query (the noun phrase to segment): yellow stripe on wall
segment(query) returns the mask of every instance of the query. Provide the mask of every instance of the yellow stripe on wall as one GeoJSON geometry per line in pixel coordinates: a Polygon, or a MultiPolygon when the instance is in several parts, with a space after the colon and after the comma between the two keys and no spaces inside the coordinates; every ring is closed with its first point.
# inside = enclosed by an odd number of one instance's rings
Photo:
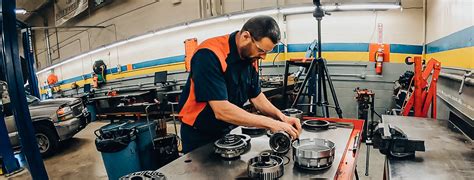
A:
{"type": "MultiPolygon", "coordinates": [[[[184,70],[184,62],[175,63],[157,66],[118,73],[112,74],[107,74],[107,80],[111,80],[142,75],[152,74],[159,71],[167,71],[184,70]]],[[[323,57],[331,61],[350,61],[367,62],[369,58],[368,52],[323,52],[323,57]]],[[[301,58],[305,56],[305,52],[295,52],[285,53],[281,52],[275,60],[276,62],[280,61],[284,61],[293,58],[301,58]]],[[[408,56],[418,56],[414,54],[407,54],[391,53],[390,62],[395,63],[404,63],[405,58],[408,56]]],[[[81,88],[86,84],[91,84],[93,79],[89,78],[89,79],[77,81],[76,82],[81,88]]],[[[267,63],[272,62],[276,55],[276,53],[266,55],[268,56],[262,62],[267,63]]],[[[71,82],[66,84],[60,85],[61,90],[71,89],[71,82]]],[[[45,89],[40,89],[40,93],[43,94],[47,93],[45,89]]],[[[472,52],[471,55],[472,58],[472,52]]]]}
{"type": "Polygon", "coordinates": [[[441,66],[444,67],[459,67],[469,69],[474,69],[474,46],[470,47],[456,49],[428,54],[426,54],[426,59],[428,60],[432,58],[433,58],[441,62],[441,66]]]}

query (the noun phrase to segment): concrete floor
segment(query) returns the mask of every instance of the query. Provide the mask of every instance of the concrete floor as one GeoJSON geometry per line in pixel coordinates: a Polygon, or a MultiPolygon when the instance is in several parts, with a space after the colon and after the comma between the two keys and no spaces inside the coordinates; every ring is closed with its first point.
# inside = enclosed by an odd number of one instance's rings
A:
{"type": "MultiPolygon", "coordinates": [[[[50,179],[61,179],[68,180],[73,179],[94,180],[107,179],[107,176],[100,153],[96,149],[94,141],[95,139],[94,131],[99,128],[109,123],[103,120],[102,122],[94,122],[90,124],[83,130],[76,135],[71,140],[67,141],[62,144],[62,150],[55,155],[44,160],[44,163],[50,179]]],[[[376,150],[371,149],[370,160],[370,172],[369,176],[365,176],[365,168],[366,146],[362,144],[357,164],[358,173],[361,180],[377,180],[382,179],[383,173],[383,168],[384,156],[376,150]]],[[[0,175],[0,179],[17,180],[32,179],[28,171],[25,170],[15,175],[7,178],[0,175]]],[[[169,122],[167,127],[168,133],[174,133],[174,128],[173,124],[169,122]]],[[[179,130],[179,123],[178,125],[178,132],[179,130]]]]}

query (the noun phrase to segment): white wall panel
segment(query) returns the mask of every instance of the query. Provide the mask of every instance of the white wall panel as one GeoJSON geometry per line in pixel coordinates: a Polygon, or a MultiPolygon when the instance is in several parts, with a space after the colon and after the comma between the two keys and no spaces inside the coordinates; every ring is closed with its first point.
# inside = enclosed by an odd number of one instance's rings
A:
{"type": "Polygon", "coordinates": [[[474,25],[474,0],[427,0],[427,43],[434,41],[441,38],[458,31],[474,25]]]}
{"type": "MultiPolygon", "coordinates": [[[[333,12],[331,16],[325,16],[322,21],[322,38],[323,42],[329,42],[360,43],[377,42],[377,24],[381,22],[384,26],[384,43],[390,43],[407,44],[420,45],[422,42],[422,10],[405,10],[401,11],[397,10],[373,12],[362,11],[358,12],[333,12]]],[[[287,17],[288,25],[288,43],[308,43],[317,38],[317,20],[310,14],[302,14],[298,15],[291,15],[287,17]]]]}

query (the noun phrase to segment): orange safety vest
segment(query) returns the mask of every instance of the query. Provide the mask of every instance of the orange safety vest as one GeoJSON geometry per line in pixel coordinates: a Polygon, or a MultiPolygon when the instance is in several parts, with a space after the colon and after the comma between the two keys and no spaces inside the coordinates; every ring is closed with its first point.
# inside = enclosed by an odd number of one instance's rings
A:
{"type": "MultiPolygon", "coordinates": [[[[215,37],[206,40],[199,45],[194,53],[201,49],[208,49],[212,51],[216,55],[220,62],[222,70],[225,74],[227,68],[227,64],[226,60],[228,55],[230,51],[229,39],[230,35],[224,35],[222,36],[215,37]]],[[[197,102],[196,100],[194,86],[194,81],[190,77],[190,88],[189,95],[180,112],[179,111],[179,116],[182,117],[182,122],[188,125],[193,126],[199,113],[203,111],[207,104],[207,102],[197,102]]],[[[252,64],[258,70],[258,63],[257,61],[252,64]]],[[[192,67],[189,68],[192,69],[192,67]]]]}

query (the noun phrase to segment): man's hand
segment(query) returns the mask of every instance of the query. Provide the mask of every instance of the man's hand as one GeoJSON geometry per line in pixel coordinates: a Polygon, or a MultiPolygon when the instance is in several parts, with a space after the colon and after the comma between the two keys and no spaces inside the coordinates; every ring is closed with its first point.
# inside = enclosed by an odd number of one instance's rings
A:
{"type": "Polygon", "coordinates": [[[273,120],[271,124],[268,125],[270,131],[274,133],[279,131],[283,131],[289,134],[292,138],[292,139],[296,139],[299,137],[300,131],[299,131],[294,127],[288,123],[275,120],[273,120]]]}
{"type": "Polygon", "coordinates": [[[300,119],[284,115],[279,118],[282,120],[282,121],[287,123],[291,125],[298,130],[299,133],[301,133],[302,129],[301,122],[300,124],[300,119]]]}

